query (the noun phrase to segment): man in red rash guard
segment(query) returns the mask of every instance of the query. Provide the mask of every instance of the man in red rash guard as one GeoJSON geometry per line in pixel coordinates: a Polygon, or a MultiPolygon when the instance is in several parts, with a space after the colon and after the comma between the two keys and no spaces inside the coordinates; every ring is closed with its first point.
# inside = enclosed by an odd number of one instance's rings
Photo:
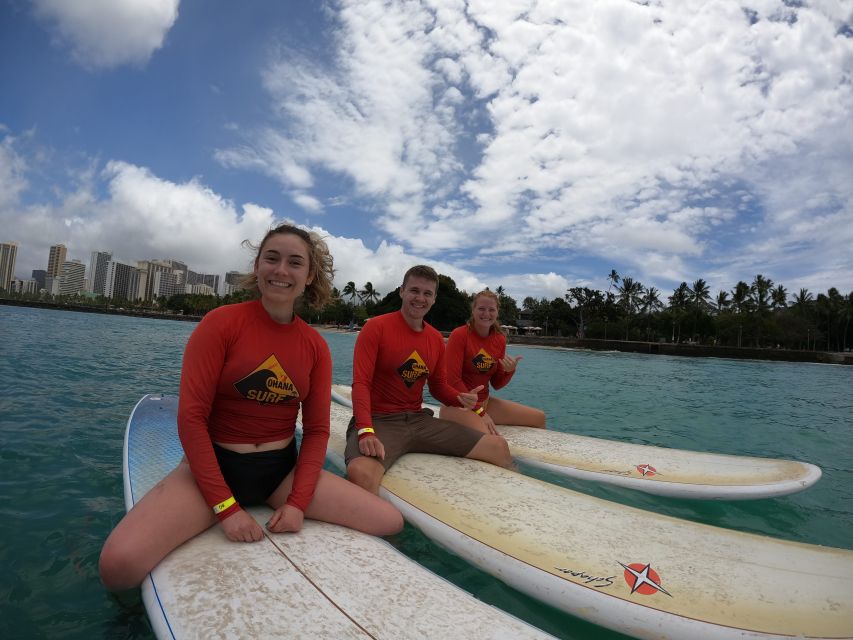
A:
{"type": "Polygon", "coordinates": [[[431,411],[422,408],[424,383],[428,383],[431,394],[442,403],[471,410],[478,409],[477,394],[479,387],[464,393],[447,384],[444,359],[444,342],[440,333],[423,320],[435,301],[439,277],[431,267],[420,265],[406,271],[400,291],[402,302],[400,311],[372,318],[362,329],[355,345],[352,383],[353,417],[347,431],[346,461],[348,479],[377,494],[383,474],[399,457],[408,452],[432,453],[477,459],[506,467],[512,465],[508,445],[501,437],[482,433],[455,423],[434,418],[431,411]]]}

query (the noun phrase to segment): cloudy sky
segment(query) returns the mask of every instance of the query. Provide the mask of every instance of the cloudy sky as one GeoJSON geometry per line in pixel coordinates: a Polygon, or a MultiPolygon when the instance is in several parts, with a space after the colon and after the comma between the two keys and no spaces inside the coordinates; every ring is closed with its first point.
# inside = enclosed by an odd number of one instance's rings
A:
{"type": "Polygon", "coordinates": [[[606,289],[611,268],[669,293],[681,282],[704,278],[715,293],[761,273],[790,289],[853,291],[853,0],[526,0],[329,0],[325,2],[194,0],[0,0],[0,241],[18,241],[17,276],[46,266],[49,245],[61,243],[86,264],[91,250],[111,250],[118,260],[178,258],[198,272],[246,270],[252,257],[239,243],[259,238],[274,220],[287,218],[325,234],[336,259],[338,286],[369,281],[383,294],[397,286],[405,267],[430,262],[468,292],[501,285],[516,298],[562,296],[571,285],[606,289]]]}

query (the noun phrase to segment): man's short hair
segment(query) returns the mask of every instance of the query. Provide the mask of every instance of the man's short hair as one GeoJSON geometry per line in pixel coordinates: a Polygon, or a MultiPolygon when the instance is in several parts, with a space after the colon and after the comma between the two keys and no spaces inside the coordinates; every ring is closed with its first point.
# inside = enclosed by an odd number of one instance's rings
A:
{"type": "Polygon", "coordinates": [[[417,265],[408,269],[404,276],[403,283],[400,289],[404,289],[410,276],[417,277],[431,281],[436,284],[436,289],[439,282],[438,274],[432,267],[425,265],[417,265]]]}

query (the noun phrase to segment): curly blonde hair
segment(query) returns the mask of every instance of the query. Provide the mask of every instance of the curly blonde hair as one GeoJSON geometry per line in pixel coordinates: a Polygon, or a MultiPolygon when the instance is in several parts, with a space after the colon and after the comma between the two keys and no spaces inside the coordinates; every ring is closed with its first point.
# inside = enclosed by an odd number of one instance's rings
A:
{"type": "MultiPolygon", "coordinates": [[[[307,285],[303,294],[303,300],[305,304],[314,309],[320,309],[330,300],[334,275],[333,258],[326,243],[319,234],[297,226],[289,222],[284,222],[270,229],[260,243],[256,245],[247,239],[241,244],[255,251],[255,258],[253,264],[257,266],[258,259],[268,239],[273,235],[282,234],[295,235],[305,243],[309,257],[309,275],[312,279],[311,283],[307,285]]],[[[250,273],[239,283],[242,288],[259,292],[256,273],[250,273]]]]}

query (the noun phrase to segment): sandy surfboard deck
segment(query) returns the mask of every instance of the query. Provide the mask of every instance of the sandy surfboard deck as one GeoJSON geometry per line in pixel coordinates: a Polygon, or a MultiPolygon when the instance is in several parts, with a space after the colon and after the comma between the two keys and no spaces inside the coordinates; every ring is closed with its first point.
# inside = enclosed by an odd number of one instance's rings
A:
{"type": "MultiPolygon", "coordinates": [[[[547,634],[480,601],[414,562],[381,539],[335,525],[306,520],[304,529],[298,534],[266,534],[263,541],[251,544],[230,543],[217,525],[175,550],[158,565],[142,585],[143,600],[157,638],[200,638],[221,637],[339,639],[404,638],[551,638],[547,634]]],[[[128,422],[124,447],[125,496],[128,509],[177,464],[183,454],[176,433],[177,397],[147,395],[138,402],[128,422]]],[[[267,520],[271,510],[261,507],[248,510],[260,524],[267,520]]]]}
{"type": "MultiPolygon", "coordinates": [[[[683,498],[731,500],[769,498],[801,491],[814,484],[821,476],[820,468],[811,464],[797,461],[707,453],[627,443],[571,434],[559,431],[500,425],[497,430],[507,440],[514,458],[523,463],[570,477],[612,484],[664,496],[683,498]]],[[[351,391],[349,386],[333,385],[334,401],[351,407],[351,391]]]]}
{"type": "MultiPolygon", "coordinates": [[[[487,464],[469,460],[421,454],[408,454],[395,463],[383,479],[381,493],[402,510],[407,520],[440,545],[515,588],[564,611],[594,623],[639,638],[727,639],[732,638],[853,638],[853,551],[790,542],[719,528],[652,513],[595,498],[487,464]]],[[[330,460],[341,465],[346,426],[352,413],[348,408],[333,403],[330,460]]]]}

